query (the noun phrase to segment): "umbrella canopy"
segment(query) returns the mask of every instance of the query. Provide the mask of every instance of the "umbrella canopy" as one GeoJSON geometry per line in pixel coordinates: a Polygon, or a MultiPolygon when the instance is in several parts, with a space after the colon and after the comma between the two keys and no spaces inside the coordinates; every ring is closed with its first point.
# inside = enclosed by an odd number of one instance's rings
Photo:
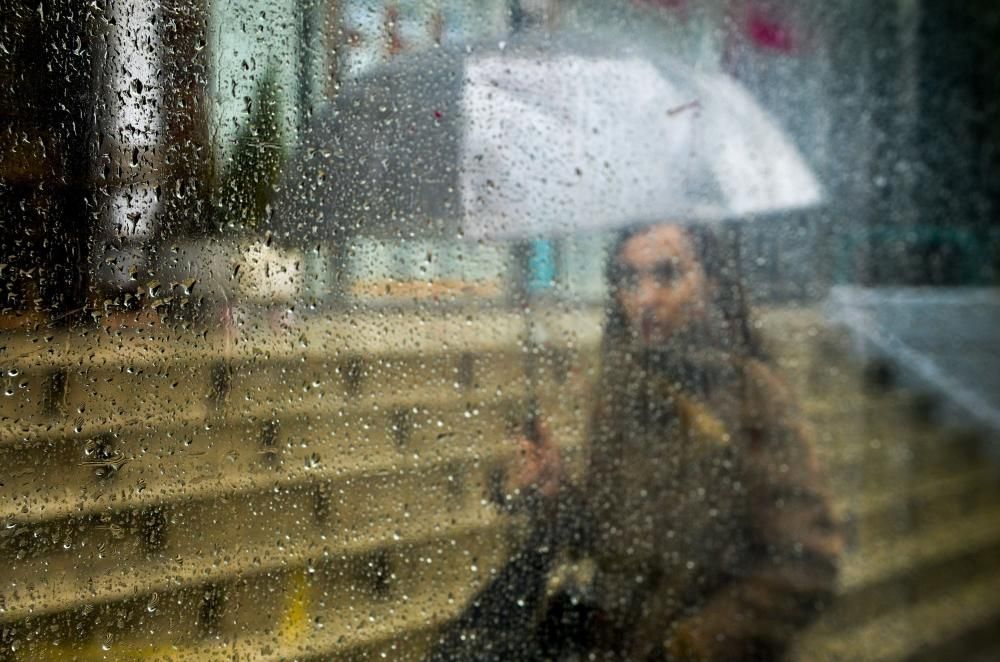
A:
{"type": "Polygon", "coordinates": [[[697,72],[677,61],[652,61],[633,55],[607,56],[550,43],[543,45],[529,41],[483,50],[437,51],[381,68],[345,87],[334,105],[318,114],[283,185],[283,204],[276,209],[275,228],[289,238],[324,239],[332,228],[354,228],[373,233],[461,233],[474,238],[526,238],[663,220],[704,221],[739,218],[816,205],[823,190],[794,145],[744,88],[725,75],[697,72]]]}

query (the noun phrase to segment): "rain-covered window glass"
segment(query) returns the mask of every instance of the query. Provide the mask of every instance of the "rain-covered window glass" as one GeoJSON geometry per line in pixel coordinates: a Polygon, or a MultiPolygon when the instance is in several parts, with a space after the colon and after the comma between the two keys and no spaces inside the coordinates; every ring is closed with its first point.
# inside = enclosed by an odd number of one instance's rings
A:
{"type": "Polygon", "coordinates": [[[1000,190],[1000,11],[990,2],[781,0],[11,0],[0,8],[0,660],[80,660],[990,660],[1000,658],[1000,190]]]}

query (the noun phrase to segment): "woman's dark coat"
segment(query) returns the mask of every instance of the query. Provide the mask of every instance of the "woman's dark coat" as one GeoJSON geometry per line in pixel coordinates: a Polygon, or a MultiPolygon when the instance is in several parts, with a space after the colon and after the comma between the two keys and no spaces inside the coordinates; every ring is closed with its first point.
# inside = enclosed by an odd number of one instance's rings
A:
{"type": "MultiPolygon", "coordinates": [[[[481,594],[435,652],[436,659],[569,659],[568,651],[597,654],[599,659],[779,660],[793,635],[812,620],[832,594],[841,542],[806,426],[787,387],[757,353],[730,351],[704,333],[691,332],[662,351],[641,350],[620,337],[605,345],[604,366],[591,428],[586,477],[582,485],[566,486],[558,500],[559,517],[538,516],[525,546],[481,594]],[[594,567],[587,608],[558,599],[554,605],[543,606],[543,590],[557,552],[562,546],[594,567]]],[[[537,512],[554,510],[551,503],[537,512]]]]}

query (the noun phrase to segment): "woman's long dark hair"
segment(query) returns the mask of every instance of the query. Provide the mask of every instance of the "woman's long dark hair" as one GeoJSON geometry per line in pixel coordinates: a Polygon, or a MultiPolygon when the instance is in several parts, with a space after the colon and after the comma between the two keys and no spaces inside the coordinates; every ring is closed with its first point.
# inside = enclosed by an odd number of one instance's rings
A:
{"type": "MultiPolygon", "coordinates": [[[[675,335],[668,347],[649,350],[635,342],[620,296],[625,275],[620,255],[627,241],[648,230],[649,226],[632,227],[620,233],[609,252],[606,272],[611,296],[607,306],[598,385],[591,415],[586,494],[595,514],[617,500],[617,493],[633,467],[621,464],[622,448],[648,442],[643,432],[674,418],[668,395],[661,390],[661,378],[667,377],[673,387],[688,390],[697,397],[719,386],[733,386],[735,377],[738,393],[745,393],[744,374],[748,361],[768,361],[752,322],[750,307],[741,277],[739,231],[736,226],[682,226],[710,285],[709,313],[701,328],[686,330],[675,335]]],[[[662,443],[649,453],[664,452],[662,443]]]]}
{"type": "Polygon", "coordinates": [[[618,464],[623,445],[643,442],[643,437],[634,433],[664,416],[669,416],[664,395],[652,396],[659,377],[673,377],[675,383],[702,393],[728,382],[726,373],[743,383],[747,362],[753,360],[767,362],[767,358],[753,326],[749,304],[741,279],[738,228],[694,226],[683,227],[710,284],[710,310],[706,322],[709,327],[686,333],[663,352],[649,352],[636,344],[620,298],[624,275],[621,253],[625,243],[650,228],[643,226],[626,229],[618,236],[609,253],[606,272],[611,294],[607,308],[598,385],[590,423],[590,443],[587,476],[587,492],[597,508],[604,502],[613,502],[618,480],[627,480],[627,476],[614,477],[616,472],[628,469],[618,464]]]}
{"type": "MultiPolygon", "coordinates": [[[[693,247],[696,259],[702,267],[710,284],[711,299],[709,303],[724,328],[715,330],[710,336],[736,357],[765,360],[766,356],[753,324],[751,309],[742,280],[739,225],[732,224],[713,227],[703,224],[681,226],[693,247]]],[[[620,350],[629,345],[629,327],[620,296],[623,276],[621,251],[629,240],[655,226],[643,225],[630,227],[619,234],[608,255],[606,273],[611,294],[607,309],[604,333],[604,355],[610,350],[620,350]]]]}

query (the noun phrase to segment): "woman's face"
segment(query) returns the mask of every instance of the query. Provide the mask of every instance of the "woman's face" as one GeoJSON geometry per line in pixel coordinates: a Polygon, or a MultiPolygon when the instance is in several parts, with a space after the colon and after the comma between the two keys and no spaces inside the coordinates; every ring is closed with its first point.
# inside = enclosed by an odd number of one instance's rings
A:
{"type": "Polygon", "coordinates": [[[652,227],[633,236],[624,243],[619,254],[622,278],[619,284],[618,294],[629,325],[644,344],[654,346],[666,344],[676,332],[705,316],[708,303],[708,282],[702,266],[696,257],[690,238],[680,226],[666,224],[652,227]]]}

